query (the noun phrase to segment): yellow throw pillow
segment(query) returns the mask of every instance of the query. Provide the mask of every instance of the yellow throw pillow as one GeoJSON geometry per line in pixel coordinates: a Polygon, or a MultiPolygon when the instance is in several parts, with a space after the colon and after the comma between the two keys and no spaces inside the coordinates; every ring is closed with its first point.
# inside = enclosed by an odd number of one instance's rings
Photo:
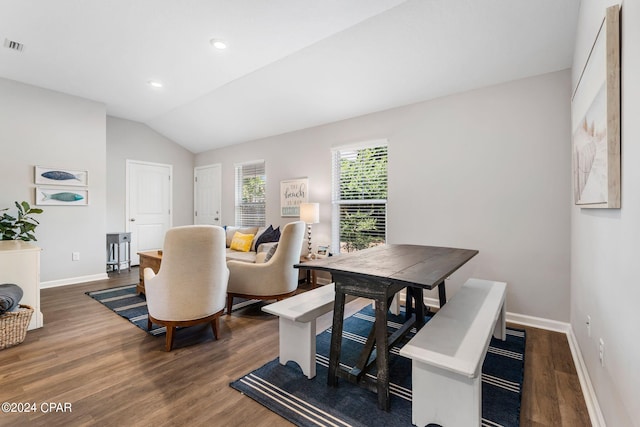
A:
{"type": "Polygon", "coordinates": [[[243,252],[249,252],[254,236],[254,234],[244,234],[239,232],[235,232],[232,239],[230,247],[231,249],[243,252]]]}

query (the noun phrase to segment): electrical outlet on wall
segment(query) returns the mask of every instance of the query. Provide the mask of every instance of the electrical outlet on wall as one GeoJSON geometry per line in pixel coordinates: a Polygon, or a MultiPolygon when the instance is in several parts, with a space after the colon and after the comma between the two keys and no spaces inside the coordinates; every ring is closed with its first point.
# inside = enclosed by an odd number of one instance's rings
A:
{"type": "Polygon", "coordinates": [[[78,252],[72,252],[72,261],[79,261],[80,259],[80,253],[78,252]]]}
{"type": "Polygon", "coordinates": [[[604,367],[604,353],[605,349],[604,346],[604,342],[602,338],[600,338],[599,343],[599,358],[601,366],[604,367]]]}

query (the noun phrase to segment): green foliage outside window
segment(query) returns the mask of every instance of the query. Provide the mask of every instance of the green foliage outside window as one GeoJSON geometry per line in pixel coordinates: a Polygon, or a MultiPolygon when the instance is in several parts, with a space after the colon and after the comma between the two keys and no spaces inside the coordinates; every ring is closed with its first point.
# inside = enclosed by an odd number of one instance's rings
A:
{"type": "Polygon", "coordinates": [[[361,209],[353,213],[345,212],[342,217],[341,224],[341,250],[350,252],[368,248],[376,244],[384,243],[384,239],[371,233],[377,232],[378,228],[376,224],[376,219],[372,217],[361,209]]]}
{"type": "Polygon", "coordinates": [[[341,170],[340,195],[341,200],[387,199],[387,146],[358,150],[354,159],[352,156],[343,156],[340,166],[341,170]]]}
{"type": "Polygon", "coordinates": [[[387,146],[378,147],[358,150],[350,153],[346,152],[341,153],[340,166],[340,231],[341,251],[351,252],[384,243],[385,239],[387,185],[387,146]],[[349,204],[349,200],[357,201],[361,203],[349,204]],[[365,203],[369,199],[373,203],[365,203]]]}
{"type": "Polygon", "coordinates": [[[242,188],[242,202],[247,203],[264,202],[265,198],[265,182],[263,177],[251,177],[249,178],[244,178],[242,188]]]}

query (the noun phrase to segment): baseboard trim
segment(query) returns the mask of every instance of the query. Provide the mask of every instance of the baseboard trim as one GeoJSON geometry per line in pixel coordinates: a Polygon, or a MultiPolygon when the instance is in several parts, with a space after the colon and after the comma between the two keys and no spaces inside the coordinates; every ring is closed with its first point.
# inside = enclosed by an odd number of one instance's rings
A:
{"type": "Polygon", "coordinates": [[[571,326],[567,332],[567,338],[581,386],[586,405],[588,410],[591,422],[593,427],[605,427],[606,423],[598,402],[596,394],[589,376],[587,368],[580,350],[578,342],[571,326]]]}
{"type": "MultiPolygon", "coordinates": [[[[519,325],[533,327],[567,334],[571,330],[571,326],[569,323],[520,314],[511,312],[507,312],[506,322],[514,323],[519,325]]],[[[425,304],[435,309],[439,308],[439,300],[435,298],[429,298],[425,297],[424,300],[425,304]]],[[[400,298],[401,303],[405,302],[404,291],[400,298]]]]}
{"type": "Polygon", "coordinates": [[[511,323],[543,329],[551,331],[565,333],[566,335],[571,328],[570,323],[563,322],[542,318],[520,314],[511,312],[507,312],[506,321],[511,323]]]}
{"type": "Polygon", "coordinates": [[[89,275],[63,279],[51,281],[41,282],[39,287],[42,289],[51,288],[82,283],[93,281],[109,279],[107,273],[99,273],[101,274],[89,275]]]}

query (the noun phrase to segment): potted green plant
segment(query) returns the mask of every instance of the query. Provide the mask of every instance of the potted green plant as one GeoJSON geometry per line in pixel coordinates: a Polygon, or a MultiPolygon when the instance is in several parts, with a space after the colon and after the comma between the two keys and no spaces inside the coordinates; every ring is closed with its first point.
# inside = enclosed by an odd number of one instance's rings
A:
{"type": "MultiPolygon", "coordinates": [[[[18,209],[17,218],[12,216],[5,212],[0,218],[0,240],[12,240],[35,241],[37,240],[34,234],[35,230],[39,223],[32,215],[41,214],[44,210],[37,208],[33,208],[25,201],[19,204],[16,200],[15,205],[18,209]]],[[[6,211],[10,208],[0,209],[0,212],[6,211]]]]}

